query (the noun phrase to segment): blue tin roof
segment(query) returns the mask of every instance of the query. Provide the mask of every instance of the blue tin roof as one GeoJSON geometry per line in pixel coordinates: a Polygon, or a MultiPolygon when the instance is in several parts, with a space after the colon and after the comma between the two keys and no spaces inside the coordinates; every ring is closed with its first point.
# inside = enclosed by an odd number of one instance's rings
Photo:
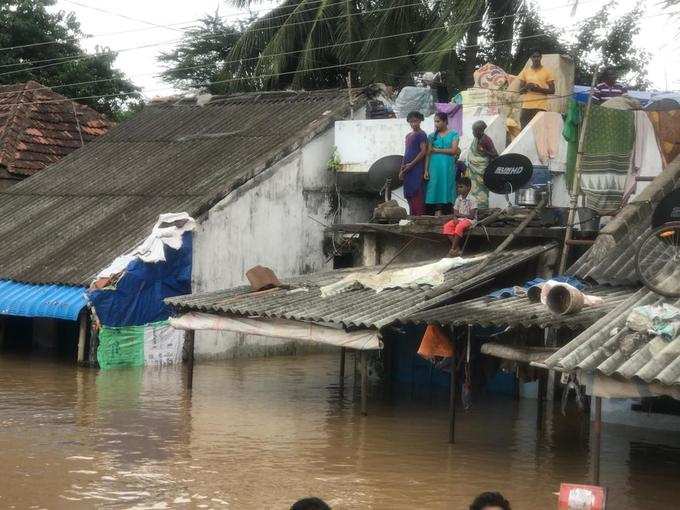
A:
{"type": "Polygon", "coordinates": [[[85,288],[81,287],[61,285],[37,285],[4,280],[0,280],[0,315],[7,315],[29,317],[39,317],[72,320],[77,320],[80,312],[87,303],[85,288]]]}

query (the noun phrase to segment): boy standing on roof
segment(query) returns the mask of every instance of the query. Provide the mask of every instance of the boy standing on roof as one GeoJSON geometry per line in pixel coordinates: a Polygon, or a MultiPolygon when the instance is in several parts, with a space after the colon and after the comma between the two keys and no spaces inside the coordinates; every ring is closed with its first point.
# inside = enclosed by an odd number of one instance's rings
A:
{"type": "Polygon", "coordinates": [[[464,176],[457,184],[457,197],[454,206],[454,214],[455,218],[447,222],[443,228],[443,234],[447,236],[451,242],[451,248],[447,257],[458,257],[461,253],[460,243],[465,232],[472,226],[477,214],[477,200],[469,194],[472,186],[470,178],[464,176]]]}
{"type": "Polygon", "coordinates": [[[522,129],[530,122],[537,113],[548,110],[548,101],[547,96],[555,93],[555,80],[552,71],[542,65],[542,54],[540,50],[533,50],[531,57],[532,65],[528,68],[524,68],[517,77],[520,81],[521,85],[520,93],[522,93],[522,106],[520,118],[520,122],[522,129]]]}

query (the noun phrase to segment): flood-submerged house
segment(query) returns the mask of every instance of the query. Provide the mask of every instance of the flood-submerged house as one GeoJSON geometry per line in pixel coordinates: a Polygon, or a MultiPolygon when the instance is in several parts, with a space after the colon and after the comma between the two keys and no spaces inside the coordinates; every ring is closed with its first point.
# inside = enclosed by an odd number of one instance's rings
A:
{"type": "MultiPolygon", "coordinates": [[[[121,327],[120,320],[106,324],[84,292],[94,281],[97,291],[121,292],[135,288],[127,303],[134,301],[141,286],[159,286],[156,297],[188,292],[183,283],[174,289],[147,267],[122,266],[111,281],[97,277],[121,255],[131,255],[136,264],[154,264],[140,255],[165,227],[177,227],[177,223],[155,225],[163,213],[185,213],[196,225],[185,234],[191,238],[191,290],[204,292],[241,284],[246,270],[257,263],[268,266],[284,277],[324,269],[329,263],[323,249],[325,224],[366,219],[370,208],[359,198],[350,208],[341,206],[348,200],[339,200],[333,173],[327,169],[334,148],[334,121],[348,117],[361,106],[361,97],[349,95],[347,89],[312,92],[280,92],[194,99],[155,101],[130,120],[38,174],[1,192],[0,211],[4,219],[0,227],[0,315],[3,326],[3,343],[6,347],[63,349],[75,357],[76,338],[80,339],[79,359],[94,355],[87,339],[92,337],[92,321],[103,327],[121,327]],[[136,274],[137,283],[125,282],[136,274]]],[[[215,357],[246,353],[235,336],[214,334],[196,343],[198,356],[215,357]]],[[[152,313],[130,313],[123,326],[142,326],[167,317],[167,312],[156,310],[152,313]]],[[[260,341],[257,353],[282,346],[260,341]]],[[[160,252],[168,260],[170,250],[182,248],[165,243],[160,252]]]]}
{"type": "Polygon", "coordinates": [[[66,156],[106,133],[115,124],[103,115],[85,105],[74,101],[33,80],[27,82],[0,86],[0,190],[4,190],[26,178],[35,174],[56,163],[66,156]]]}

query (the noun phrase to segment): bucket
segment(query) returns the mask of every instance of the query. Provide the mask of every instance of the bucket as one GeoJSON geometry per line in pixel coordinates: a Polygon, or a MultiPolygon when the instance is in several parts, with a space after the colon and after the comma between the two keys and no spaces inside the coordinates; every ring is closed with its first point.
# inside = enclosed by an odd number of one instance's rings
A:
{"type": "Polygon", "coordinates": [[[582,309],[584,305],[584,296],[582,292],[575,288],[567,285],[556,285],[549,289],[546,299],[546,305],[554,314],[563,315],[576,313],[582,309]]]}

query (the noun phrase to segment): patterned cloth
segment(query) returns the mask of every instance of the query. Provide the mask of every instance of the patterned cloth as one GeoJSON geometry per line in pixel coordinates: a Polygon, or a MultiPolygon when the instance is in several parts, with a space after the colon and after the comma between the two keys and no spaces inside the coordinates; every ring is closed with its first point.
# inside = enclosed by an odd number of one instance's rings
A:
{"type": "Polygon", "coordinates": [[[621,207],[631,166],[631,160],[635,139],[635,128],[634,113],[630,111],[618,110],[592,105],[581,160],[581,188],[585,197],[585,206],[601,215],[610,214],[621,207]]]}
{"type": "Polygon", "coordinates": [[[480,140],[474,137],[471,143],[467,154],[468,176],[471,179],[472,187],[470,194],[477,202],[479,208],[488,208],[489,193],[483,181],[483,175],[486,168],[491,159],[489,154],[496,151],[491,138],[484,134],[480,140]]]}

